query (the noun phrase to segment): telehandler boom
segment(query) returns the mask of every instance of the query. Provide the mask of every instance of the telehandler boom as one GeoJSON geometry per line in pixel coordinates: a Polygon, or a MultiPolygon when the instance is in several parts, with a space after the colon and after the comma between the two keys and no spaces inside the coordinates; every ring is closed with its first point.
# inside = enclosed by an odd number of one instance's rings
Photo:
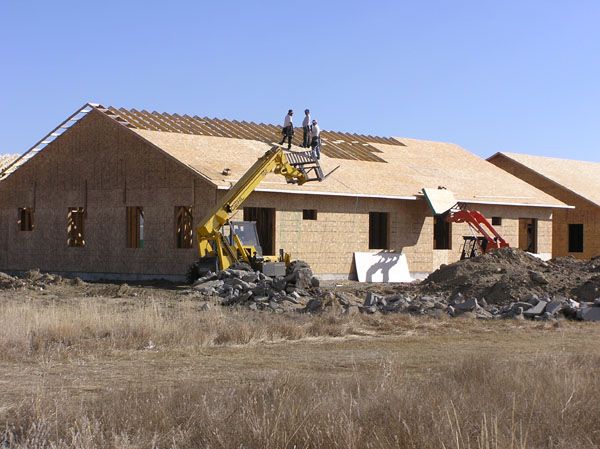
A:
{"type": "Polygon", "coordinates": [[[227,193],[207,214],[201,221],[197,229],[198,250],[200,259],[192,269],[194,275],[208,271],[224,270],[238,262],[245,262],[253,266],[257,255],[256,247],[245,244],[233,230],[233,226],[229,226],[231,234],[228,239],[222,232],[223,228],[240,208],[244,202],[266,176],[270,173],[280,174],[286,178],[286,182],[299,185],[312,181],[322,181],[325,177],[318,161],[310,151],[304,152],[296,152],[284,151],[280,146],[273,146],[235,183],[227,193]]]}

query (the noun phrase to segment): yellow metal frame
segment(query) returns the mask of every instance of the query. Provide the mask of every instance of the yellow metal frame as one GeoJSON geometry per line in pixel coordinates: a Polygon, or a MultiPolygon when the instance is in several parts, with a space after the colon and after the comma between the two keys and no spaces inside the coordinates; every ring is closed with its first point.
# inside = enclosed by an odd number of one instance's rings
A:
{"type": "Polygon", "coordinates": [[[301,185],[308,181],[307,174],[290,164],[282,148],[275,145],[256,161],[256,162],[228,192],[222,200],[210,210],[197,228],[198,249],[200,257],[217,256],[219,270],[224,270],[239,261],[249,262],[249,255],[256,253],[254,248],[243,245],[238,236],[234,234],[234,244],[230,245],[226,240],[221,232],[222,227],[226,224],[265,177],[270,173],[280,174],[290,182],[301,185]]]}

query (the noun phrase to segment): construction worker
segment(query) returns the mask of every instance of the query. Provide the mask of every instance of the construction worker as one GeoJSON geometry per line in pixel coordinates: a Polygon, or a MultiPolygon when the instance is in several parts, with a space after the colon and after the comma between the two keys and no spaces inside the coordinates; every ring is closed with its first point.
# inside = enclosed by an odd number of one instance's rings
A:
{"type": "Polygon", "coordinates": [[[320,144],[321,146],[320,137],[320,129],[316,119],[312,120],[311,131],[310,129],[311,139],[311,146],[313,154],[316,159],[320,159],[320,144]]]}
{"type": "Polygon", "coordinates": [[[311,122],[310,113],[309,109],[305,109],[305,116],[302,123],[303,129],[303,142],[302,147],[305,148],[309,148],[310,146],[310,128],[311,122]]]}
{"type": "Polygon", "coordinates": [[[282,131],[283,138],[280,144],[282,146],[287,137],[288,143],[288,150],[291,149],[291,145],[292,139],[294,133],[293,124],[292,117],[293,119],[293,111],[294,110],[290,109],[284,119],[284,123],[282,131]]]}

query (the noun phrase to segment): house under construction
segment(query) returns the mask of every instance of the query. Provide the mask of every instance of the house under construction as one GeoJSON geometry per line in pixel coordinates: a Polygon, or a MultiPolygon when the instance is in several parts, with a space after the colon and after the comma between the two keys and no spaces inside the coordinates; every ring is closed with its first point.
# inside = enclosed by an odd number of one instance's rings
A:
{"type": "MultiPolygon", "coordinates": [[[[0,270],[12,272],[35,268],[91,278],[183,278],[190,264],[198,258],[193,228],[203,215],[281,135],[279,126],[107,107],[88,103],[1,172],[0,187],[0,270]]],[[[470,234],[466,225],[448,223],[441,216],[433,216],[422,195],[422,189],[442,186],[455,193],[457,200],[484,213],[510,244],[535,253],[550,254],[552,241],[552,211],[567,208],[566,204],[456,145],[412,139],[322,131],[321,164],[325,171],[340,167],[323,182],[292,186],[276,175],[268,175],[243,206],[239,219],[257,221],[260,239],[265,254],[275,254],[283,247],[295,258],[307,261],[318,275],[345,278],[353,274],[353,253],[386,250],[403,251],[413,274],[427,273],[459,258],[463,235],[470,234]]],[[[295,147],[302,136],[295,135],[295,147]]]]}

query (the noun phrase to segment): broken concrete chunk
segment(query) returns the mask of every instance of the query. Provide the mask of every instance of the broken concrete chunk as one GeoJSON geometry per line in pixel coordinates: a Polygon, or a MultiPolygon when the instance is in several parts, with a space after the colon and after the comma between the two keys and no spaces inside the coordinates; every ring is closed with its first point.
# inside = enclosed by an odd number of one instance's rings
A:
{"type": "Polygon", "coordinates": [[[309,300],[304,309],[304,311],[311,313],[319,311],[322,307],[322,301],[318,299],[314,298],[310,299],[312,300],[309,300]]]}
{"type": "Polygon", "coordinates": [[[550,302],[547,304],[545,312],[551,316],[554,316],[560,312],[563,308],[564,307],[564,303],[562,301],[558,300],[554,300],[550,302]]]}
{"type": "Polygon", "coordinates": [[[214,293],[216,289],[222,287],[225,283],[221,280],[216,279],[194,286],[193,289],[201,293],[209,295],[214,293]]]}
{"type": "Polygon", "coordinates": [[[541,315],[544,311],[548,303],[546,301],[540,300],[536,305],[525,311],[523,313],[525,317],[531,318],[538,315],[541,315]]]}
{"type": "Polygon", "coordinates": [[[468,311],[472,311],[479,307],[477,300],[474,298],[470,298],[460,303],[454,303],[454,306],[455,310],[466,312],[468,311]]]}
{"type": "Polygon", "coordinates": [[[600,321],[600,307],[587,307],[583,309],[582,308],[580,313],[582,321],[600,321]]]}
{"type": "Polygon", "coordinates": [[[363,307],[369,307],[376,306],[382,298],[381,296],[369,291],[366,296],[365,300],[363,304],[363,307]]]}

